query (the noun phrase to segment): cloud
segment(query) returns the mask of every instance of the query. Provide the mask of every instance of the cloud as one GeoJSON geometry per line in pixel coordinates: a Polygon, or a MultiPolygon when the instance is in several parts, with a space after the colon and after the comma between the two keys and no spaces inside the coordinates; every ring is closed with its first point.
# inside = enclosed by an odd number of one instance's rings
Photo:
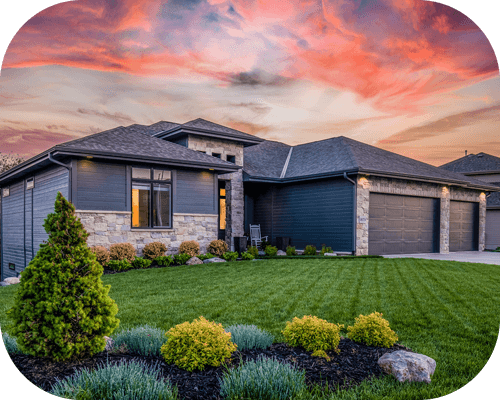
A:
{"type": "Polygon", "coordinates": [[[282,86],[290,83],[292,79],[277,75],[267,73],[261,70],[256,70],[248,72],[241,72],[236,74],[232,74],[228,75],[226,79],[230,82],[231,85],[238,86],[248,86],[252,87],[263,86],[282,86]]]}
{"type": "Polygon", "coordinates": [[[48,149],[53,146],[69,140],[75,139],[76,137],[70,134],[55,132],[50,129],[18,129],[6,127],[0,127],[0,153],[11,153],[18,154],[22,156],[30,157],[48,149]]]}
{"type": "Polygon", "coordinates": [[[120,124],[127,123],[135,123],[134,119],[120,112],[110,113],[106,111],[102,112],[95,110],[86,109],[82,108],[78,108],[77,111],[80,114],[96,116],[111,120],[115,122],[120,124]]]}

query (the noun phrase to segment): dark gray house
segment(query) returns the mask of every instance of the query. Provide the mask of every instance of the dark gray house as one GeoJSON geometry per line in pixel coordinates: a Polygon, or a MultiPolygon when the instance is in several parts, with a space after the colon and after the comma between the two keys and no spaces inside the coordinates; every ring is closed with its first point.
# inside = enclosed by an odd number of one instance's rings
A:
{"type": "MultiPolygon", "coordinates": [[[[443,168],[450,171],[457,172],[500,187],[500,158],[482,152],[478,154],[470,154],[441,166],[443,168]]],[[[493,192],[487,195],[486,214],[485,241],[485,249],[494,250],[500,246],[500,192],[493,192]]]]}
{"type": "Polygon", "coordinates": [[[334,250],[363,254],[438,252],[484,249],[486,201],[487,194],[500,188],[489,183],[432,166],[343,137],[338,137],[296,146],[270,141],[201,119],[196,119],[182,125],[164,121],[148,126],[134,125],[112,129],[55,146],[0,175],[1,200],[1,263],[2,279],[16,275],[25,268],[47,236],[42,225],[47,214],[52,211],[57,190],[70,199],[89,234],[88,244],[108,246],[121,242],[133,243],[140,255],[145,244],[155,241],[165,242],[169,253],[175,253],[183,240],[198,240],[203,252],[211,240],[221,238],[232,245],[233,238],[244,236],[250,224],[260,224],[263,233],[276,243],[276,237],[289,237],[298,250],[309,244],[331,246],[334,250]]]}

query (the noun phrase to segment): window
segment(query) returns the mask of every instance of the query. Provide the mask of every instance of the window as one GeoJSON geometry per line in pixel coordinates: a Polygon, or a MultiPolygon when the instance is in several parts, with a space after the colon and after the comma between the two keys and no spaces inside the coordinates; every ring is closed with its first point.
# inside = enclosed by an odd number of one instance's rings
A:
{"type": "Polygon", "coordinates": [[[219,153],[212,153],[212,156],[217,158],[220,159],[221,159],[221,154],[219,153]]]}
{"type": "Polygon", "coordinates": [[[206,154],[206,152],[205,151],[197,150],[198,152],[206,154]]]}
{"type": "Polygon", "coordinates": [[[8,263],[8,266],[10,270],[15,270],[15,264],[13,263],[8,263]]]}
{"type": "Polygon", "coordinates": [[[10,194],[10,188],[3,188],[2,193],[2,197],[8,197],[10,194]]]}
{"type": "Polygon", "coordinates": [[[227,155],[226,158],[228,162],[235,163],[235,156],[233,155],[227,155]]]}
{"type": "Polygon", "coordinates": [[[225,230],[226,228],[226,192],[225,188],[220,187],[219,190],[219,229],[221,230],[225,230]]]}
{"type": "Polygon", "coordinates": [[[26,189],[29,190],[34,188],[34,178],[30,178],[26,180],[26,189]]]}
{"type": "Polygon", "coordinates": [[[132,168],[132,228],[167,228],[171,227],[171,171],[145,168],[132,168]]]}

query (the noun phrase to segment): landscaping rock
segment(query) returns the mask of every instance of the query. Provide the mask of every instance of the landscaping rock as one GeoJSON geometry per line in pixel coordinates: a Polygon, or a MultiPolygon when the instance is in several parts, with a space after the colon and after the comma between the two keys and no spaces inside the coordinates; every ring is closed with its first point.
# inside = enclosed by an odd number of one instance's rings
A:
{"type": "Polygon", "coordinates": [[[10,284],[6,282],[2,281],[1,283],[0,281],[0,287],[7,286],[11,285],[10,284]]]}
{"type": "Polygon", "coordinates": [[[324,256],[337,256],[337,253],[324,253],[324,256]]]}
{"type": "Polygon", "coordinates": [[[403,382],[407,381],[412,382],[421,382],[430,383],[431,379],[430,376],[434,373],[436,365],[436,361],[425,355],[400,350],[391,353],[387,353],[378,359],[378,364],[386,373],[394,375],[399,382],[403,382]]]}
{"type": "Polygon", "coordinates": [[[107,336],[104,336],[105,341],[106,339],[106,343],[105,350],[107,351],[111,351],[113,349],[114,345],[114,340],[111,338],[107,336]]]}
{"type": "Polygon", "coordinates": [[[258,252],[259,257],[260,256],[265,256],[266,255],[264,251],[260,250],[258,252]]]}
{"type": "Polygon", "coordinates": [[[277,253],[278,256],[286,256],[286,252],[282,251],[283,250],[278,250],[277,253]]]}
{"type": "Polygon", "coordinates": [[[225,262],[227,261],[223,259],[218,257],[212,257],[214,258],[207,259],[202,262],[205,263],[214,263],[225,262]]]}
{"type": "Polygon", "coordinates": [[[8,283],[9,284],[16,284],[20,283],[20,279],[16,277],[10,277],[5,279],[4,278],[4,282],[8,283]]]}
{"type": "Polygon", "coordinates": [[[202,263],[204,262],[197,257],[195,256],[191,258],[186,262],[186,265],[191,265],[204,264],[202,263]]]}
{"type": "Polygon", "coordinates": [[[339,256],[349,256],[353,254],[350,252],[337,252],[336,255],[339,256]]]}

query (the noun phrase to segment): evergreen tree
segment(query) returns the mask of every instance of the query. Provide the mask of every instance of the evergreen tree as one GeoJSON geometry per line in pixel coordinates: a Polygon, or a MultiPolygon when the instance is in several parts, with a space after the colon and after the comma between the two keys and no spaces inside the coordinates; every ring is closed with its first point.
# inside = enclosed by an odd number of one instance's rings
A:
{"type": "Polygon", "coordinates": [[[48,241],[40,245],[39,251],[23,272],[13,307],[8,313],[14,321],[13,331],[20,349],[26,353],[59,361],[90,356],[105,349],[104,335],[110,335],[120,322],[115,317],[118,311],[117,305],[108,295],[111,286],[103,286],[101,279],[103,268],[97,261],[95,255],[87,246],[86,240],[88,236],[79,218],[74,215],[75,207],[58,192],[55,204],[55,213],[49,214],[43,226],[49,235],[48,241]]]}

